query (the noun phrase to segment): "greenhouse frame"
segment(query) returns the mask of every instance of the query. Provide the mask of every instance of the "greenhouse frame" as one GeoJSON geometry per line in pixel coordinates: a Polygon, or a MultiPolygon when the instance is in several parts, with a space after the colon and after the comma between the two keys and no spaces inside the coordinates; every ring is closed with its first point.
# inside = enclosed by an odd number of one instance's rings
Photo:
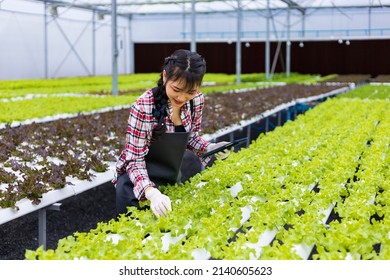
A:
{"type": "MultiPolygon", "coordinates": [[[[0,156],[0,234],[3,242],[0,246],[0,260],[200,260],[204,261],[259,260],[362,260],[372,262],[390,260],[390,55],[390,0],[230,0],[0,0],[0,156]],[[206,59],[207,71],[196,93],[202,96],[200,115],[194,114],[192,101],[180,108],[180,118],[188,113],[191,130],[195,117],[202,122],[200,137],[207,143],[239,143],[232,148],[228,157],[222,160],[212,155],[206,162],[188,145],[181,164],[180,183],[159,186],[159,190],[169,198],[173,206],[166,217],[154,217],[150,200],[140,200],[140,208],[131,210],[125,215],[115,215],[115,185],[117,160],[122,148],[129,149],[131,113],[142,96],[156,94],[152,89],[163,74],[160,64],[178,48],[198,53],[206,59]]],[[[138,159],[146,166],[146,154],[138,159]]],[[[167,94],[168,114],[172,102],[167,94]]]]}
{"type": "MultiPolygon", "coordinates": [[[[258,70],[268,74],[275,70],[277,57],[283,48],[285,52],[285,73],[295,70],[295,64],[291,65],[291,49],[296,44],[302,47],[308,42],[337,42],[340,46],[351,46],[362,40],[384,40],[388,44],[390,29],[387,19],[390,12],[388,1],[210,1],[56,1],[2,0],[0,14],[4,27],[0,34],[4,40],[0,50],[2,65],[0,72],[1,79],[38,78],[51,78],[71,76],[106,75],[112,72],[125,73],[139,72],[141,62],[136,61],[144,52],[141,44],[136,54],[135,48],[141,43],[186,43],[195,51],[197,43],[219,43],[236,44],[235,53],[229,58],[234,66],[234,73],[240,74],[242,70],[241,61],[242,57],[250,46],[260,42],[265,44],[258,70]],[[114,32],[118,40],[112,40],[114,32]],[[117,9],[111,9],[111,5],[116,5],[117,9]],[[277,45],[271,49],[272,41],[277,45]]],[[[150,69],[156,69],[156,65],[146,61],[150,69]]],[[[361,69],[360,74],[364,74],[365,69],[361,69]]]]}

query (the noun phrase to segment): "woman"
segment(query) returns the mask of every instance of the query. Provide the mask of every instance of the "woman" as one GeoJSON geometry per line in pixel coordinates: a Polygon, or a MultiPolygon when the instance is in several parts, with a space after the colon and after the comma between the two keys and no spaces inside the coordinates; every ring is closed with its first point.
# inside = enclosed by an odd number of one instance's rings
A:
{"type": "MultiPolygon", "coordinates": [[[[161,193],[157,187],[162,185],[179,183],[180,168],[184,153],[188,149],[198,156],[204,166],[210,158],[201,159],[201,154],[215,149],[229,142],[209,143],[199,136],[201,125],[202,112],[204,105],[204,97],[199,90],[206,68],[206,62],[199,54],[185,50],[178,50],[164,60],[160,78],[155,88],[145,91],[131,107],[126,136],[126,145],[120,156],[116,165],[116,177],[113,181],[116,187],[116,201],[117,215],[127,213],[127,206],[140,207],[138,202],[146,199],[150,200],[151,209],[156,216],[167,216],[167,211],[171,211],[171,202],[168,196],[161,193]]],[[[216,157],[222,159],[228,157],[229,151],[223,151],[216,154],[216,157]]]]}

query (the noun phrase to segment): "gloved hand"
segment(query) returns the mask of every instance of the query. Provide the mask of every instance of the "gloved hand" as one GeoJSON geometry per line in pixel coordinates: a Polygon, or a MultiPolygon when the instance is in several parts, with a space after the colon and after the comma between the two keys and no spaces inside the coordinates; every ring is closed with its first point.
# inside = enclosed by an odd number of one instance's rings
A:
{"type": "MultiPolygon", "coordinates": [[[[233,148],[229,148],[231,149],[226,149],[219,152],[215,154],[216,159],[222,159],[222,160],[226,158],[230,155],[231,150],[233,150],[233,148]]],[[[208,152],[223,146],[231,142],[221,141],[221,142],[215,143],[211,143],[207,148],[207,152],[208,152]]]]}
{"type": "Polygon", "coordinates": [[[164,195],[156,188],[150,188],[152,189],[148,189],[145,193],[145,197],[149,200],[151,204],[151,208],[156,217],[163,216],[167,216],[167,210],[171,211],[171,202],[168,196],[164,195]]]}

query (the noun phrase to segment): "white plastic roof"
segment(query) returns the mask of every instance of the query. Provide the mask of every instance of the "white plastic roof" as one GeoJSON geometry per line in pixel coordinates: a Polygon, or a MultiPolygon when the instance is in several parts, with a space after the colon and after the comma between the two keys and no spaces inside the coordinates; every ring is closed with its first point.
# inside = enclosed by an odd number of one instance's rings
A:
{"type": "MultiPolygon", "coordinates": [[[[192,0],[116,0],[117,12],[121,14],[132,14],[171,13],[182,13],[191,11],[192,0]]],[[[302,0],[269,0],[270,9],[283,9],[289,7],[298,9],[329,8],[333,8],[338,9],[342,8],[365,7],[390,7],[390,0],[302,0]]],[[[210,13],[221,12],[227,12],[236,10],[238,1],[236,0],[225,1],[217,0],[196,0],[196,12],[210,13]]],[[[71,6],[110,11],[113,0],[45,0],[49,3],[60,6],[71,6]]],[[[243,10],[258,10],[267,9],[267,0],[240,0],[240,5],[243,10]]],[[[42,2],[44,0],[34,0],[42,2]]]]}

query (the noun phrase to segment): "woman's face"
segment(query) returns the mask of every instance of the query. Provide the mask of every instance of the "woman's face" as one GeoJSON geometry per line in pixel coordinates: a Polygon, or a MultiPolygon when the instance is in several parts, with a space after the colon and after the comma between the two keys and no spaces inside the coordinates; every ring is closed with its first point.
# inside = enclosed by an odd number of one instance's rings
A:
{"type": "Polygon", "coordinates": [[[181,108],[184,104],[185,103],[195,97],[198,90],[198,88],[193,88],[189,90],[187,89],[185,81],[181,79],[180,79],[176,81],[167,80],[169,81],[165,82],[166,92],[169,99],[172,107],[181,108]]]}

